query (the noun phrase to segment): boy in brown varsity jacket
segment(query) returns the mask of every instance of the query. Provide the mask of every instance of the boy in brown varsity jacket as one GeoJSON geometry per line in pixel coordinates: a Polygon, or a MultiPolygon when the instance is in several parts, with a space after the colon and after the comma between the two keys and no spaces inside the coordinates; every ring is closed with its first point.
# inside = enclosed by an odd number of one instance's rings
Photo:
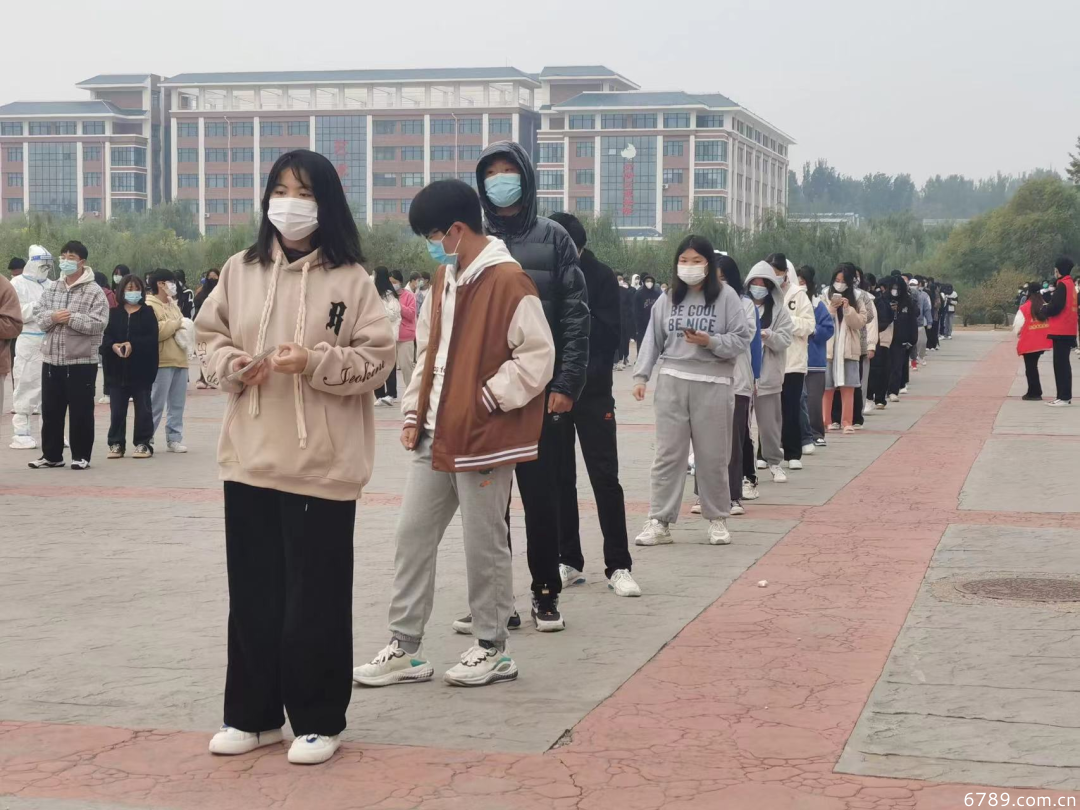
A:
{"type": "Polygon", "coordinates": [[[543,419],[544,391],[553,374],[556,349],[534,284],[498,238],[484,236],[480,201],[472,187],[455,179],[431,183],[414,198],[409,215],[412,230],[428,240],[430,255],[441,263],[417,323],[417,370],[401,401],[405,420],[401,442],[412,455],[396,535],[395,577],[389,614],[391,641],[372,662],[354,670],[354,680],[367,687],[428,680],[435,674],[421,651],[422,636],[433,605],[437,549],[446,527],[460,506],[463,524],[469,596],[475,643],[443,677],[450,685],[477,686],[516,679],[518,668],[507,652],[508,622],[514,610],[512,574],[505,515],[515,464],[535,459],[543,419]]]}

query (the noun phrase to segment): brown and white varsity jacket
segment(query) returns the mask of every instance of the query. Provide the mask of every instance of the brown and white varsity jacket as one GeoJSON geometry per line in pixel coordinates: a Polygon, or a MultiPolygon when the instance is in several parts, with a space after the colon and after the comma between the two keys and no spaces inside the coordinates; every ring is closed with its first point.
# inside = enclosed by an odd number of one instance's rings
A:
{"type": "Polygon", "coordinates": [[[545,389],[553,375],[555,356],[553,338],[534,284],[498,238],[488,237],[488,245],[469,266],[456,272],[440,266],[419,316],[416,333],[418,370],[401,400],[406,428],[417,426],[432,438],[432,469],[447,472],[475,471],[535,460],[543,419],[545,389]]]}

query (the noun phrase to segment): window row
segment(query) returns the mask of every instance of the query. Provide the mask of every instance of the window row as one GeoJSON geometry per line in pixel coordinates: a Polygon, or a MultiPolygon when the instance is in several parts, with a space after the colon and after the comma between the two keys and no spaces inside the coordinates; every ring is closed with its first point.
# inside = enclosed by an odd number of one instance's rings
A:
{"type": "Polygon", "coordinates": [[[205,200],[205,213],[210,214],[228,214],[230,210],[230,201],[232,214],[253,214],[255,210],[255,203],[253,198],[246,197],[229,200],[225,199],[209,199],[205,200]]]}
{"type": "MultiPolygon", "coordinates": [[[[373,161],[379,162],[402,161],[423,161],[423,147],[417,146],[406,146],[404,147],[373,147],[372,152],[373,161]]],[[[430,146],[430,160],[435,161],[453,161],[455,157],[454,146],[430,146]]],[[[457,148],[457,159],[467,161],[479,160],[483,148],[478,145],[464,145],[457,148]]]]}
{"type": "Polygon", "coordinates": [[[403,187],[422,187],[425,185],[423,172],[407,172],[403,173],[372,173],[372,185],[375,187],[397,187],[399,184],[403,187]]]}
{"type": "MultiPolygon", "coordinates": [[[[602,129],[657,129],[658,116],[652,113],[631,113],[629,114],[604,114],[600,116],[602,129]]],[[[723,129],[725,121],[724,114],[704,113],[697,113],[692,120],[697,129],[723,129]]],[[[692,113],[664,113],[663,118],[663,129],[691,128],[692,113]]],[[[589,130],[596,129],[596,114],[573,114],[568,117],[568,129],[573,130],[589,130]]],[[[552,119],[552,129],[561,129],[561,119],[552,119]]]]}
{"type": "Polygon", "coordinates": [[[376,199],[372,201],[373,209],[373,213],[378,214],[392,214],[396,213],[407,214],[411,206],[412,199],[376,199]]]}
{"type": "MultiPolygon", "coordinates": [[[[262,121],[259,126],[260,137],[277,137],[287,135],[295,137],[310,135],[310,121],[262,121]]],[[[204,122],[204,132],[206,137],[227,137],[230,133],[229,124],[225,122],[204,122]]],[[[231,124],[231,136],[236,137],[250,137],[254,135],[254,122],[236,122],[231,124]]],[[[177,137],[199,137],[198,122],[177,122],[177,137]]]]}
{"type": "MultiPolygon", "coordinates": [[[[228,188],[230,184],[230,174],[211,173],[205,175],[206,181],[205,188],[228,188]]],[[[231,175],[231,187],[236,188],[254,188],[254,173],[237,173],[231,175]]],[[[186,173],[177,175],[177,185],[181,188],[199,188],[199,175],[186,173]]],[[[266,176],[263,175],[264,186],[266,176]]]]}

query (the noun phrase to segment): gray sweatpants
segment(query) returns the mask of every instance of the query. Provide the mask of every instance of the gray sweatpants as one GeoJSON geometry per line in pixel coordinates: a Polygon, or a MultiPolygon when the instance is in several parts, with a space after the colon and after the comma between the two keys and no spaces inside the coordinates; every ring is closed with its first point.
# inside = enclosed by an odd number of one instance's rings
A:
{"type": "Polygon", "coordinates": [[[782,431],[782,401],[781,392],[773,394],[756,394],[754,408],[757,421],[761,456],[770,466],[780,465],[784,458],[781,441],[782,431]]]}
{"type": "Polygon", "coordinates": [[[658,377],[654,401],[656,429],[656,453],[651,472],[651,499],[649,517],[666,524],[675,524],[682,505],[686,479],[686,460],[692,444],[695,456],[696,474],[703,516],[707,521],[729,517],[731,502],[729,491],[728,467],[731,451],[731,435],[734,413],[734,388],[728,384],[684,380],[660,373],[658,377]]]}
{"type": "Polygon", "coordinates": [[[823,410],[823,397],[825,389],[825,371],[811,371],[806,375],[805,382],[808,414],[812,432],[815,438],[825,438],[825,428],[823,410]]]}
{"type": "Polygon", "coordinates": [[[420,642],[433,607],[438,547],[449,524],[460,506],[462,519],[469,604],[475,637],[503,648],[508,635],[507,623],[514,608],[511,554],[507,539],[508,529],[505,516],[515,466],[501,466],[485,472],[446,473],[432,470],[431,439],[424,435],[411,457],[395,538],[395,571],[389,615],[390,630],[393,637],[406,641],[420,642]]]}

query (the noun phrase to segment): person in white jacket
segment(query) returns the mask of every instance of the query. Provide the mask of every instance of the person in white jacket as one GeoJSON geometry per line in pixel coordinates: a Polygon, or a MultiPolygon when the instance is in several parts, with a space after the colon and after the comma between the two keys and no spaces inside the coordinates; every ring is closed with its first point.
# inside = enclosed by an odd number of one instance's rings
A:
{"type": "Polygon", "coordinates": [[[793,263],[783,253],[773,253],[766,260],[775,270],[784,295],[784,302],[792,322],[792,341],[786,352],[786,364],[781,395],[782,427],[781,433],[783,456],[791,470],[802,470],[803,447],[801,425],[801,404],[804,382],[808,366],[808,339],[815,332],[816,321],[815,314],[807,291],[799,283],[793,263]]]}
{"type": "Polygon", "coordinates": [[[781,440],[782,417],[781,400],[788,348],[791,344],[793,327],[788,308],[784,304],[781,280],[772,266],[764,260],[754,265],[747,277],[747,293],[756,307],[761,328],[762,352],[761,370],[754,397],[754,407],[758,428],[760,469],[769,468],[774,483],[785,483],[788,479],[781,466],[783,455],[781,440]]]}
{"type": "Polygon", "coordinates": [[[33,318],[33,309],[42,296],[45,285],[54,266],[54,259],[51,253],[42,246],[31,244],[27,261],[22,274],[12,279],[12,285],[19,297],[24,327],[15,345],[15,361],[13,367],[14,395],[12,424],[14,436],[9,446],[13,449],[35,449],[38,445],[31,432],[31,415],[40,412],[42,392],[42,345],[45,333],[37,320],[33,318]]]}

